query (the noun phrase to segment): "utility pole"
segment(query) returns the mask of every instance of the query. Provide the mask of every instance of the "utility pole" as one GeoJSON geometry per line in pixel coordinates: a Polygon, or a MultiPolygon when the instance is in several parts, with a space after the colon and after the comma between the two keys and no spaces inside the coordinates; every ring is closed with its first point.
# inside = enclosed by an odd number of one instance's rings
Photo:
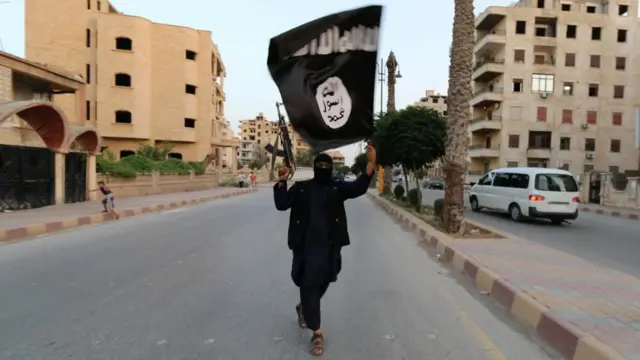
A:
{"type": "MultiPolygon", "coordinates": [[[[383,70],[378,74],[380,75],[379,79],[381,86],[381,113],[382,115],[383,95],[382,97],[384,78],[384,74],[386,77],[388,94],[387,99],[387,112],[391,112],[396,110],[395,101],[395,90],[396,80],[402,78],[402,76],[399,70],[399,65],[393,51],[391,51],[386,63],[386,74],[383,70]]],[[[383,181],[382,188],[379,184],[379,190],[382,191],[386,185],[391,188],[393,180],[393,167],[386,167],[383,171],[383,181]]]]}

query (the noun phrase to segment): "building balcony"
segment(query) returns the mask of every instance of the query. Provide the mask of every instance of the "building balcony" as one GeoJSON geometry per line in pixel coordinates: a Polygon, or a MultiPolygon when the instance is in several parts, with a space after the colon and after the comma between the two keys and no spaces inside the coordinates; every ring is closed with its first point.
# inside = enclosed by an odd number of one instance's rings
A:
{"type": "Polygon", "coordinates": [[[474,53],[494,53],[505,46],[506,40],[506,31],[503,29],[496,29],[484,34],[478,34],[476,42],[474,49],[474,53]]]}
{"type": "Polygon", "coordinates": [[[536,46],[541,46],[554,48],[557,47],[557,39],[556,37],[548,36],[534,36],[533,39],[533,45],[536,46]]]}
{"type": "Polygon", "coordinates": [[[531,148],[531,147],[527,149],[527,158],[536,159],[550,159],[551,157],[551,148],[531,148]]]}
{"type": "Polygon", "coordinates": [[[483,12],[476,17],[475,22],[475,28],[478,30],[483,30],[487,31],[493,28],[504,19],[506,18],[506,14],[507,8],[500,6],[495,6],[493,7],[489,7],[483,12]]]}
{"type": "Polygon", "coordinates": [[[500,158],[500,150],[498,146],[487,147],[486,145],[470,145],[469,148],[469,158],[500,158]]]}
{"type": "Polygon", "coordinates": [[[484,59],[477,61],[474,67],[474,71],[472,77],[473,81],[484,82],[488,82],[504,73],[505,61],[504,59],[497,59],[491,58],[489,59],[484,59]]]}
{"type": "Polygon", "coordinates": [[[483,107],[490,106],[503,101],[503,88],[499,87],[491,86],[486,88],[479,90],[473,93],[471,101],[471,106],[476,107],[483,107]]]}
{"type": "Polygon", "coordinates": [[[484,115],[470,120],[469,124],[468,129],[471,133],[478,132],[485,132],[500,131],[502,127],[501,119],[501,115],[493,115],[489,118],[488,116],[484,115]]]}

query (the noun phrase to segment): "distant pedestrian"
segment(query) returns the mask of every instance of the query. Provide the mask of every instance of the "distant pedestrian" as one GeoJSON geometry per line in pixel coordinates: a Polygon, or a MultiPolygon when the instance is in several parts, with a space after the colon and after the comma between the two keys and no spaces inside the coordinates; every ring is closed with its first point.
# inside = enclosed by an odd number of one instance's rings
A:
{"type": "Polygon", "coordinates": [[[239,188],[244,188],[245,176],[243,172],[240,172],[237,178],[239,188]]]}
{"type": "Polygon", "coordinates": [[[92,190],[91,191],[99,191],[105,196],[102,202],[104,208],[103,213],[110,213],[114,215],[118,220],[120,216],[114,209],[115,205],[115,197],[112,191],[106,185],[104,181],[98,181],[98,189],[92,190]]]}
{"type": "Polygon", "coordinates": [[[253,170],[250,175],[250,180],[251,188],[255,188],[257,185],[257,176],[255,172],[253,170]]]}

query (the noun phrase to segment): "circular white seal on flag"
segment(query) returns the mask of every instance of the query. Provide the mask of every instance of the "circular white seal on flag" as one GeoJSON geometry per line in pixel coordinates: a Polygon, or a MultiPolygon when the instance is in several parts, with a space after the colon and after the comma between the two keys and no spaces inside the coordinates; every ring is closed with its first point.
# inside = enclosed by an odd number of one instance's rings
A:
{"type": "Polygon", "coordinates": [[[330,77],[316,88],[316,98],[321,115],[326,125],[333,129],[338,129],[345,125],[351,113],[352,107],[352,100],[344,84],[340,78],[336,77],[330,77]]]}

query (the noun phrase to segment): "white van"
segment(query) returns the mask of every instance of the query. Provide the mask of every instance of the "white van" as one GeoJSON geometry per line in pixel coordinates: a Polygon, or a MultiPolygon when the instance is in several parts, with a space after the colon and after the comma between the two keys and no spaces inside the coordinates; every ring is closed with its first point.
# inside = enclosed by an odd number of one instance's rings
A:
{"type": "Polygon", "coordinates": [[[547,168],[504,168],[494,170],[486,174],[471,188],[469,198],[472,210],[478,212],[483,209],[502,212],[508,212],[512,220],[519,221],[525,217],[550,219],[554,224],[561,224],[566,220],[572,220],[578,218],[579,192],[578,185],[570,172],[564,170],[547,168]]]}

